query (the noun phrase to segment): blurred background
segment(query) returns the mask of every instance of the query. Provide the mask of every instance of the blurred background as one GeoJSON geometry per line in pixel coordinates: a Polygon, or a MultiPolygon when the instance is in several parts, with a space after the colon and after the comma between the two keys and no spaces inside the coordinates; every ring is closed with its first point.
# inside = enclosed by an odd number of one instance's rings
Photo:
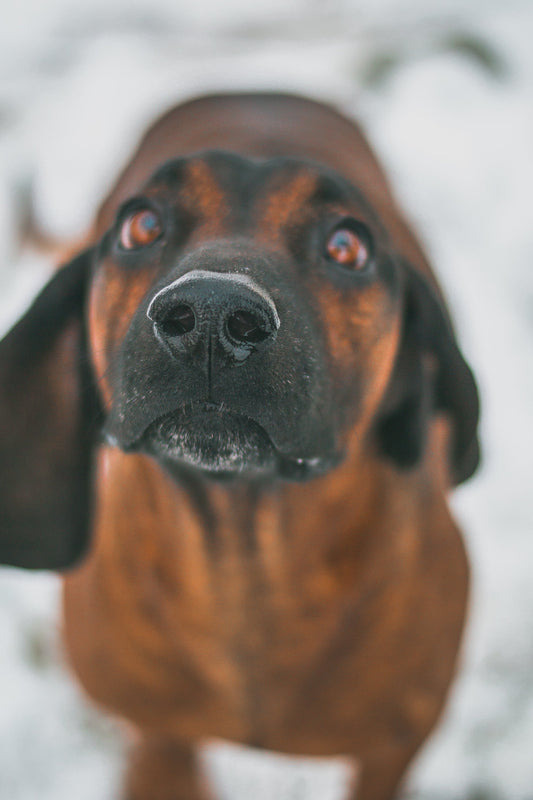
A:
{"type": "MultiPolygon", "coordinates": [[[[443,722],[413,768],[405,796],[414,800],[531,800],[533,796],[533,316],[533,3],[528,0],[431,0],[270,0],[253,4],[246,0],[150,0],[20,0],[4,5],[0,33],[0,333],[8,329],[50,273],[61,251],[84,236],[98,203],[145,128],[167,106],[198,93],[215,90],[267,88],[298,91],[333,103],[360,121],[385,165],[397,195],[420,235],[448,295],[464,351],[476,372],[482,395],[484,464],[475,478],[455,492],[451,503],[466,537],[474,576],[472,601],[460,672],[443,722]]],[[[90,708],[66,671],[59,641],[59,581],[55,576],[4,569],[0,571],[0,799],[7,800],[113,800],[121,770],[121,743],[113,723],[90,708]]]]}

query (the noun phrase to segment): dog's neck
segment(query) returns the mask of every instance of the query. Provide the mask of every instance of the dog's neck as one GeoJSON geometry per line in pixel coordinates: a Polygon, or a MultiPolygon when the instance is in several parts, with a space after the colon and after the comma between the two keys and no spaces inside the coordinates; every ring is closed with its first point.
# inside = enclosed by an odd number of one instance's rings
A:
{"type": "Polygon", "coordinates": [[[395,519],[395,527],[402,527],[417,510],[406,506],[405,497],[417,496],[410,487],[398,488],[399,484],[418,482],[418,474],[407,474],[399,481],[396,472],[377,458],[355,453],[331,473],[305,483],[264,483],[241,481],[223,483],[185,472],[181,480],[171,477],[154,459],[141,455],[126,455],[112,448],[104,448],[100,454],[102,465],[98,497],[95,552],[103,554],[110,548],[119,548],[131,556],[141,545],[147,550],[140,563],[151,554],[175,552],[177,558],[189,549],[196,550],[209,562],[237,558],[252,561],[256,558],[268,561],[292,559],[305,564],[334,554],[356,549],[368,539],[369,534],[380,539],[390,528],[390,520],[395,519]]]}

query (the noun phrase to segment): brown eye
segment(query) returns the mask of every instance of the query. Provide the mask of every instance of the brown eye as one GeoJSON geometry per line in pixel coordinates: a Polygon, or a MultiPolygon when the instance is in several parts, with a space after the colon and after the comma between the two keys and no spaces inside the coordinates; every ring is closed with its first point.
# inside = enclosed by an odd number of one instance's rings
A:
{"type": "Polygon", "coordinates": [[[368,262],[370,255],[369,246],[362,236],[360,236],[352,230],[348,228],[339,228],[329,237],[326,247],[326,251],[329,258],[341,265],[355,270],[362,269],[368,262]]]}
{"type": "Polygon", "coordinates": [[[123,223],[120,232],[120,242],[123,248],[128,250],[140,248],[149,245],[158,238],[162,231],[162,226],[158,216],[153,210],[142,210],[131,214],[123,223]]]}

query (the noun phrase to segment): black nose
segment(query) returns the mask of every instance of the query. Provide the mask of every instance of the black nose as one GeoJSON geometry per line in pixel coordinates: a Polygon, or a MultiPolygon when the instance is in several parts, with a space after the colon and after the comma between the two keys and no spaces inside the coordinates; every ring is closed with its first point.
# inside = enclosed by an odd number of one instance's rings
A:
{"type": "Polygon", "coordinates": [[[201,340],[214,335],[223,347],[226,354],[241,362],[249,355],[274,337],[280,325],[278,313],[272,298],[248,276],[236,273],[219,273],[210,271],[194,270],[186,274],[156,294],[149,306],[147,314],[153,322],[156,335],[175,349],[191,348],[201,340]]]}

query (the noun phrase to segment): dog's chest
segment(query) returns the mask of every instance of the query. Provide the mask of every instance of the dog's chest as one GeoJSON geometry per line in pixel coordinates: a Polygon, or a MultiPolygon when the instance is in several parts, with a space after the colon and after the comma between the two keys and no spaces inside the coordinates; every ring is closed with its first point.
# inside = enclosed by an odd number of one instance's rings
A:
{"type": "MultiPolygon", "coordinates": [[[[357,564],[341,559],[330,562],[318,551],[309,531],[298,531],[290,522],[279,498],[271,495],[259,498],[212,490],[209,497],[193,499],[189,490],[168,496],[148,492],[146,480],[142,483],[144,495],[123,491],[124,481],[115,492],[110,481],[103,486],[101,550],[97,549],[93,565],[72,582],[68,603],[74,616],[78,591],[88,589],[92,594],[90,622],[96,629],[83,640],[91,645],[92,675],[105,676],[91,692],[105,703],[116,707],[118,695],[126,694],[120,713],[131,713],[132,701],[144,716],[175,719],[181,733],[194,736],[213,735],[238,738],[261,745],[271,731],[283,729],[291,716],[302,716],[296,708],[312,676],[319,674],[322,687],[327,683],[323,665],[330,663],[328,648],[348,645],[345,609],[357,591],[357,564]],[[124,516],[123,509],[133,502],[139,503],[139,514],[124,516]]],[[[81,677],[87,685],[93,677],[84,673],[81,677]]],[[[83,670],[87,670],[87,654],[83,654],[83,670]]]]}
{"type": "Polygon", "coordinates": [[[151,621],[160,634],[182,682],[184,664],[194,665],[195,681],[202,680],[208,695],[218,696],[232,706],[234,716],[252,741],[267,736],[266,728],[276,729],[290,713],[299,688],[308,675],[319,668],[325,653],[338,634],[342,621],[342,603],[348,600],[346,589],[332,568],[318,559],[307,557],[296,545],[271,506],[255,510],[253,521],[242,508],[227,516],[220,515],[216,530],[195,540],[196,533],[189,531],[172,575],[154,561],[152,573],[145,575],[144,592],[138,592],[138,614],[151,621]]]}
{"type": "MultiPolygon", "coordinates": [[[[362,743],[380,739],[392,713],[399,736],[409,735],[413,724],[411,706],[427,717],[426,705],[434,705],[432,685],[421,689],[424,699],[411,703],[412,688],[404,690],[398,703],[397,685],[415,687],[428,675],[426,650],[435,650],[433,596],[441,591],[432,571],[438,566],[438,574],[456,570],[436,554],[430,564],[421,564],[415,528],[400,525],[390,498],[395,525],[374,524],[356,537],[353,514],[338,514],[331,503],[323,513],[309,503],[299,505],[294,515],[281,496],[249,497],[213,490],[208,498],[194,497],[190,491],[161,492],[161,478],[151,484],[146,472],[134,492],[126,479],[114,482],[111,474],[103,484],[94,556],[66,582],[66,634],[72,661],[89,693],[99,702],[139,725],[162,729],[180,737],[199,739],[211,736],[238,740],[270,749],[303,754],[336,754],[355,738],[357,719],[367,720],[358,732],[362,743]],[[412,629],[425,630],[424,647],[403,656],[412,629]],[[322,732],[326,724],[330,734],[325,748],[322,732]],[[385,711],[375,715],[376,704],[385,711]]],[[[456,639],[455,620],[462,617],[462,607],[450,613],[453,624],[450,635],[456,639]]]]}

